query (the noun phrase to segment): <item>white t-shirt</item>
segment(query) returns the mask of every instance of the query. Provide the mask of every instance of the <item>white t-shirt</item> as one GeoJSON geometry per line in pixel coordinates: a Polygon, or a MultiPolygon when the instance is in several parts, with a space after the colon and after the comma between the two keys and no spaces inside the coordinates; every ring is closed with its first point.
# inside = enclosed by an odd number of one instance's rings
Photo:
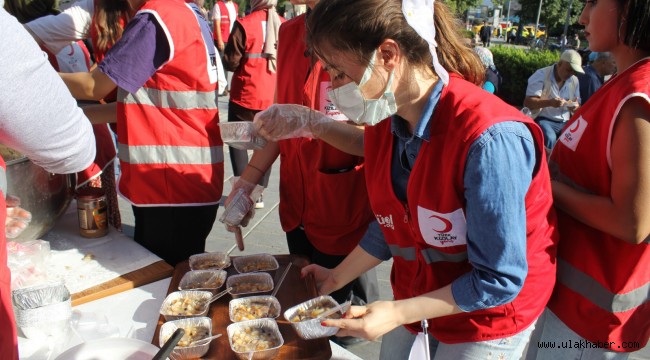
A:
{"type": "Polygon", "coordinates": [[[52,53],[56,54],[72,42],[89,38],[90,34],[90,26],[94,10],[94,4],[93,0],[79,0],[70,7],[57,15],[50,15],[41,17],[24,25],[37,36],[52,53]]]}
{"type": "MultiPolygon", "coordinates": [[[[551,84],[549,93],[547,98],[552,99],[558,97],[568,100],[581,102],[580,97],[580,92],[578,80],[576,76],[572,76],[566,80],[560,90],[553,74],[553,67],[549,67],[551,72],[550,77],[551,84]]],[[[541,68],[529,77],[526,92],[526,97],[537,96],[542,96],[543,86],[547,75],[545,70],[548,68],[541,68]]],[[[551,107],[547,107],[540,110],[538,116],[561,122],[568,121],[571,115],[569,109],[551,107]]]]}
{"type": "MultiPolygon", "coordinates": [[[[228,15],[230,22],[229,27],[231,28],[228,30],[232,31],[232,28],[237,18],[237,14],[234,3],[231,1],[226,1],[225,4],[228,11],[228,15]]],[[[221,15],[220,8],[217,1],[214,6],[213,9],[212,21],[219,20],[221,19],[221,15]]]]}
{"type": "Polygon", "coordinates": [[[53,173],[76,173],[88,167],[96,157],[95,141],[91,125],[59,76],[49,63],[46,55],[37,45],[21,24],[4,10],[0,8],[0,53],[0,84],[4,84],[0,89],[0,142],[26,155],[36,164],[53,173]]]}

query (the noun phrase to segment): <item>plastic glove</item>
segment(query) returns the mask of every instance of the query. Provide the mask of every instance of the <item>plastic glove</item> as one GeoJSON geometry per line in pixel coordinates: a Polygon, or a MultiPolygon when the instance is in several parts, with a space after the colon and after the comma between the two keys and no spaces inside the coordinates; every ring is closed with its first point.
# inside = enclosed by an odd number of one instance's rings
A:
{"type": "Polygon", "coordinates": [[[254,215],[254,202],[251,196],[254,195],[258,197],[264,189],[262,187],[240,178],[235,178],[233,182],[232,189],[224,204],[224,212],[220,218],[219,221],[225,224],[227,231],[235,233],[238,247],[240,251],[244,250],[243,238],[241,232],[241,226],[247,226],[250,220],[254,215]]]}
{"type": "Polygon", "coordinates": [[[258,134],[270,141],[276,141],[284,139],[304,137],[313,138],[321,131],[326,124],[335,121],[320,112],[301,105],[289,104],[274,104],[267,109],[258,113],[254,117],[254,124],[258,134]]]}
{"type": "Polygon", "coordinates": [[[6,237],[12,239],[18,237],[27,227],[32,218],[32,216],[30,212],[20,207],[20,199],[17,197],[8,195],[6,199],[6,211],[7,213],[5,225],[5,233],[6,237]]]}

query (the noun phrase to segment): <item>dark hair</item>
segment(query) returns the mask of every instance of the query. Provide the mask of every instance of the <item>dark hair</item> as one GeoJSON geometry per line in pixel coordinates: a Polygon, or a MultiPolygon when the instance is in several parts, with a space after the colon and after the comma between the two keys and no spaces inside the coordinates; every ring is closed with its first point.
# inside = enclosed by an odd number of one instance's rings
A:
{"type": "Polygon", "coordinates": [[[59,13],[58,4],[58,0],[5,0],[4,9],[10,14],[16,17],[17,20],[22,24],[26,23],[44,16],[51,15],[55,15],[59,13]]]}
{"type": "MultiPolygon", "coordinates": [[[[403,51],[409,64],[415,66],[427,66],[433,71],[432,60],[428,43],[409,26],[402,12],[402,0],[326,0],[318,2],[307,22],[307,42],[315,54],[322,55],[319,49],[324,44],[328,44],[337,49],[355,54],[361,62],[368,63],[370,55],[385,39],[394,39],[403,51]]],[[[479,85],[484,81],[485,71],[478,58],[464,42],[459,30],[464,28],[443,3],[437,0],[434,4],[435,13],[434,18],[436,30],[437,54],[440,63],[449,73],[457,73],[467,80],[479,85]]]]}
{"type": "Polygon", "coordinates": [[[647,35],[650,31],[650,1],[646,0],[618,0],[621,11],[619,15],[619,35],[623,29],[625,36],[622,40],[624,44],[632,48],[644,51],[650,51],[650,39],[647,35]]]}
{"type": "Polygon", "coordinates": [[[96,4],[93,20],[93,25],[97,33],[97,40],[95,45],[100,51],[105,52],[121,38],[124,29],[121,20],[124,19],[124,27],[130,18],[131,7],[128,0],[99,0],[96,4]]]}

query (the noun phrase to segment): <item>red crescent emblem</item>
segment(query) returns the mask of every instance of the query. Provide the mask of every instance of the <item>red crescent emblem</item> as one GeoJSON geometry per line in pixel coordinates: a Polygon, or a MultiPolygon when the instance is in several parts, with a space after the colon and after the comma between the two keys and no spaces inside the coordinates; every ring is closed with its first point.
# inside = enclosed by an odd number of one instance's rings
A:
{"type": "Polygon", "coordinates": [[[577,120],[574,125],[574,126],[569,129],[570,132],[573,133],[574,133],[579,129],[580,125],[580,120],[577,120]]]}
{"type": "Polygon", "coordinates": [[[71,45],[73,44],[68,45],[70,46],[70,54],[69,52],[68,56],[72,56],[74,54],[75,50],[73,46],[71,45]]]}
{"type": "Polygon", "coordinates": [[[448,219],[435,215],[433,215],[429,217],[438,219],[443,222],[445,226],[444,229],[440,230],[433,228],[431,229],[439,233],[445,233],[449,232],[452,228],[452,224],[448,219]]]}

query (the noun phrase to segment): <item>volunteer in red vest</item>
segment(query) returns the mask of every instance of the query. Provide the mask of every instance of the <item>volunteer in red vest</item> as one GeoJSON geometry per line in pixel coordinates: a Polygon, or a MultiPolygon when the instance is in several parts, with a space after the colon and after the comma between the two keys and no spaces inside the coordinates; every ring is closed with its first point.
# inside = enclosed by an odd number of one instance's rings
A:
{"type": "Polygon", "coordinates": [[[229,41],[230,34],[237,19],[239,12],[239,4],[231,0],[219,0],[215,2],[212,12],[213,32],[214,43],[220,53],[223,53],[226,45],[229,41]]]}
{"type": "MultiPolygon", "coordinates": [[[[316,138],[293,138],[270,143],[264,149],[255,151],[248,166],[244,170],[239,184],[248,184],[245,188],[250,189],[280,156],[280,201],[279,210],[281,225],[286,234],[289,253],[305,256],[313,263],[329,268],[334,268],[359,244],[371,223],[375,233],[366,236],[381,236],[370,207],[365,184],[363,157],[347,154],[316,138]],[[345,199],[346,205],[341,205],[341,199],[345,199]]],[[[329,75],[323,69],[321,63],[308,53],[305,41],[306,32],[305,23],[307,15],[303,14],[284,23],[279,30],[277,85],[276,102],[282,104],[301,104],[339,121],[348,122],[347,118],[337,110],[327,95],[327,91],[331,86],[329,75]]],[[[345,282],[338,291],[331,295],[338,301],[344,302],[353,294],[353,304],[363,304],[378,300],[378,285],[375,271],[371,269],[368,273],[364,273],[345,282]]],[[[343,345],[358,340],[348,339],[333,339],[343,345]]],[[[305,0],[293,0],[292,4],[304,4],[305,0]]],[[[307,1],[310,8],[318,1],[307,1]]]]}
{"type": "Polygon", "coordinates": [[[592,51],[612,53],[619,71],[593,95],[588,103],[575,113],[562,132],[551,156],[553,200],[558,212],[559,240],[557,283],[545,313],[540,342],[555,345],[555,349],[536,348],[537,354],[531,354],[531,359],[627,359],[630,353],[646,346],[650,336],[650,176],[650,40],[646,35],[650,29],[650,3],[646,1],[604,0],[596,2],[587,2],[579,19],[592,51]],[[568,344],[583,344],[567,348],[568,344]]]}
{"type": "Polygon", "coordinates": [[[134,240],[172,265],[204,251],[206,238],[215,219],[223,184],[223,155],[221,138],[218,127],[216,51],[211,41],[209,27],[196,5],[177,0],[139,0],[132,5],[139,10],[126,28],[121,38],[107,53],[102,63],[91,73],[60,74],[77,99],[99,99],[118,86],[118,103],[86,108],[86,112],[93,122],[113,122],[117,111],[118,143],[118,155],[122,170],[118,190],[133,206],[135,221],[134,240]]]}
{"type": "MultiPolygon", "coordinates": [[[[56,15],[43,16],[28,22],[25,26],[32,36],[45,50],[58,55],[71,56],[68,49],[70,42],[90,39],[92,46],[93,54],[96,64],[101,63],[107,51],[121,36],[124,28],[133,14],[128,0],[80,0],[56,15]]],[[[113,137],[104,124],[100,124],[93,127],[96,135],[98,150],[98,157],[94,165],[82,173],[78,174],[78,186],[85,186],[102,187],[106,194],[108,205],[108,222],[117,229],[121,231],[121,219],[117,197],[115,174],[113,164],[116,154],[113,137]]],[[[103,98],[102,102],[115,102],[117,93],[116,88],[103,98]]],[[[61,72],[70,72],[87,71],[82,69],[62,68],[61,72]]],[[[118,131],[114,124],[110,124],[113,131],[118,131]]]]}
{"type": "MultiPolygon", "coordinates": [[[[22,25],[0,6],[0,33],[4,34],[0,42],[0,81],[4,86],[0,90],[0,143],[20,152],[36,164],[53,173],[74,173],[82,170],[90,165],[95,157],[95,143],[90,124],[67,91],[64,85],[22,25]]],[[[10,204],[9,196],[5,202],[7,190],[6,168],[4,161],[0,158],[0,325],[2,331],[0,338],[0,359],[18,360],[17,333],[11,299],[11,276],[7,263],[6,231],[16,236],[15,227],[22,217],[17,208],[5,208],[16,204],[10,204]]]]}
{"type": "MultiPolygon", "coordinates": [[[[276,11],[277,0],[251,0],[252,12],[244,18],[236,21],[224,53],[223,62],[225,70],[234,72],[230,85],[230,95],[228,107],[228,122],[243,121],[252,121],[256,113],[269,107],[273,102],[277,77],[277,41],[279,28],[284,19],[279,16],[276,11]]],[[[248,154],[246,150],[230,147],[229,152],[234,176],[240,176],[248,163],[248,154]]],[[[259,183],[265,189],[268,185],[270,170],[267,170],[259,183]]],[[[256,208],[264,208],[262,197],[256,199],[256,208]]]]}
{"type": "MultiPolygon", "coordinates": [[[[258,116],[260,132],[272,138],[287,135],[276,123],[295,124],[290,135],[309,129],[331,143],[347,144],[350,152],[365,155],[366,179],[370,202],[393,259],[391,279],[395,301],[376,301],[368,306],[353,306],[346,319],[324,321],[324,325],[341,327],[339,334],[375,339],[382,336],[381,359],[424,359],[429,352],[434,359],[485,358],[489,356],[519,359],[529,340],[530,335],[551,294],[555,277],[555,253],[557,236],[542,132],[533,121],[476,85],[483,81],[484,70],[478,59],[457,34],[455,19],[443,2],[402,0],[329,0],[318,3],[308,21],[308,41],[332,78],[330,98],[340,111],[355,122],[366,125],[362,139],[343,134],[348,126],[296,105],[279,105],[258,116]]],[[[304,271],[313,273],[320,284],[328,280],[329,272],[313,266],[304,271]]],[[[347,199],[339,198],[343,206],[349,206],[347,199]]]]}
{"type": "MultiPolygon", "coordinates": [[[[233,29],[235,23],[239,15],[239,4],[231,0],[217,0],[214,5],[212,12],[213,33],[214,43],[221,57],[223,57],[224,51],[226,46],[229,42],[230,35],[233,29]]],[[[224,95],[228,95],[230,90],[230,84],[232,80],[233,72],[228,70],[226,73],[227,79],[227,88],[220,94],[224,95]]]]}

